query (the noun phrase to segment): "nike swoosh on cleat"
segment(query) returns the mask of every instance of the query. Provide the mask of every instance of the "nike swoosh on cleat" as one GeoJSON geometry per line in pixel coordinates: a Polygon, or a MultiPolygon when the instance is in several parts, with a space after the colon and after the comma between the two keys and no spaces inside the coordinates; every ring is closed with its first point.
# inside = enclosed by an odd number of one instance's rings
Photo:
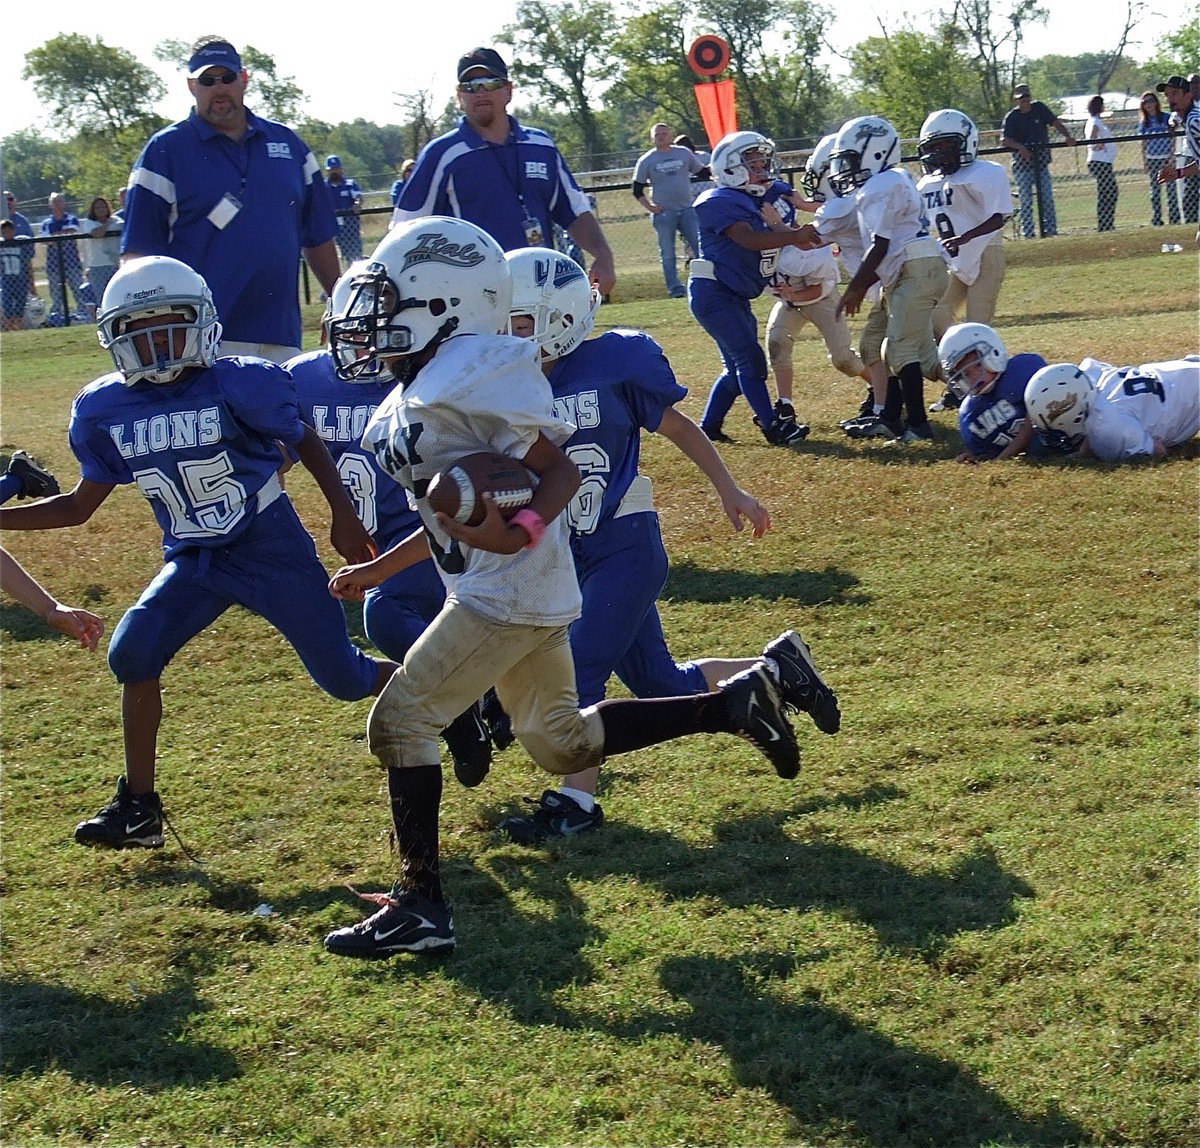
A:
{"type": "Polygon", "coordinates": [[[130,835],[153,824],[155,819],[152,817],[133,824],[127,823],[125,827],[125,834],[130,835]]]}
{"type": "MultiPolygon", "coordinates": [[[[410,922],[381,933],[377,928],[374,932],[374,940],[380,944],[397,933],[412,929],[415,926],[410,922]]],[[[418,917],[418,927],[423,926],[432,930],[436,929],[434,924],[428,920],[422,917],[418,917]]]]}
{"type": "Polygon", "coordinates": [[[755,712],[764,708],[756,701],[756,697],[752,692],[748,702],[748,715],[749,719],[755,722],[760,726],[765,729],[771,741],[777,741],[781,740],[779,734],[771,724],[755,712]]]}

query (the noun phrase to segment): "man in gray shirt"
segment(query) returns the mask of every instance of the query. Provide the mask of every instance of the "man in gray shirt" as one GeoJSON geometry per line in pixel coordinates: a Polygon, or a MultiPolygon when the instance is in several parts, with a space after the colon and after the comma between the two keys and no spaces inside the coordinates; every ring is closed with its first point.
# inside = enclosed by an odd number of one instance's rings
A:
{"type": "Polygon", "coordinates": [[[657,235],[665,284],[671,297],[684,297],[686,292],[678,276],[675,249],[675,234],[679,232],[693,257],[699,250],[699,226],[693,203],[692,175],[706,170],[704,163],[688,148],[672,145],[672,133],[668,124],[656,123],[651,130],[652,148],[640,157],[634,170],[632,188],[634,197],[650,214],[657,235]],[[652,199],[647,196],[647,186],[651,189],[652,199]]]}

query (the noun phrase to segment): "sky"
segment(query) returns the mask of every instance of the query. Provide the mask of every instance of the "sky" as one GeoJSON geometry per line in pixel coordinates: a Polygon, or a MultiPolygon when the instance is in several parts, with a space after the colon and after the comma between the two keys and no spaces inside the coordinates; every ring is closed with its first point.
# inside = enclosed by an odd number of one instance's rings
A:
{"type": "MultiPolygon", "coordinates": [[[[396,14],[381,17],[361,5],[345,17],[339,14],[322,27],[311,18],[297,20],[295,1],[259,0],[241,10],[237,19],[191,15],[192,9],[133,0],[114,6],[71,0],[56,0],[46,18],[29,18],[32,8],[6,19],[0,57],[0,136],[28,127],[50,127],[29,84],[21,78],[25,53],[66,31],[102,38],[107,45],[125,48],[148,66],[160,67],[153,59],[153,46],[163,38],[191,41],[211,32],[224,35],[239,47],[248,43],[274,56],[278,75],[293,77],[308,96],[307,113],[330,123],[362,118],[380,123],[400,122],[404,117],[395,93],[430,90],[437,108],[453,95],[455,60],[472,46],[489,43],[513,17],[518,0],[456,0],[444,10],[437,2],[405,3],[396,14]]],[[[1044,0],[1052,14],[1047,24],[1032,31],[1027,40],[1028,56],[1110,50],[1122,28],[1125,5],[1118,0],[1044,0]]],[[[842,53],[864,36],[879,34],[881,14],[891,30],[901,25],[897,13],[904,10],[883,0],[866,0],[852,5],[844,0],[827,39],[842,53]]],[[[1146,57],[1172,24],[1166,14],[1148,14],[1137,29],[1131,55],[1146,57]]],[[[183,118],[191,104],[182,75],[162,70],[170,92],[157,110],[168,119],[183,118]]],[[[907,11],[928,11],[937,5],[916,0],[907,11]]],[[[827,62],[834,74],[845,73],[833,56],[827,62]]],[[[321,6],[316,11],[330,14],[337,10],[321,6]]]]}

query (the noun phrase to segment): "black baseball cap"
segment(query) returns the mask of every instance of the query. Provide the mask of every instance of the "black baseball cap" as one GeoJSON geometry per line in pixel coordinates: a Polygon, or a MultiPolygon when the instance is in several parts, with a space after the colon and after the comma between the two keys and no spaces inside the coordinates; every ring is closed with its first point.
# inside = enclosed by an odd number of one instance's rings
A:
{"type": "Polygon", "coordinates": [[[477,47],[461,57],[458,62],[456,75],[459,81],[463,80],[466,74],[473,69],[482,68],[489,72],[493,77],[507,80],[509,77],[507,64],[493,48],[477,47]]]}
{"type": "Polygon", "coordinates": [[[1156,92],[1164,93],[1170,88],[1182,90],[1189,90],[1189,82],[1180,75],[1173,75],[1165,81],[1156,85],[1156,92]]]}

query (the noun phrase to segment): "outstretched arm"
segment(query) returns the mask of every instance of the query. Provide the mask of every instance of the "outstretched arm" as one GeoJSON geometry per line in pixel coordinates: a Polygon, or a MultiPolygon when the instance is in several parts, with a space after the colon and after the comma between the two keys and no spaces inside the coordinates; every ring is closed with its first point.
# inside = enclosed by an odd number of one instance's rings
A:
{"type": "Polygon", "coordinates": [[[104,628],[103,620],[95,614],[61,604],[48,593],[20,564],[10,553],[0,547],[0,588],[47,623],[50,627],[60,633],[79,640],[81,647],[95,651],[104,628]]]}
{"type": "Polygon", "coordinates": [[[739,487],[716,449],[695,422],[672,406],[665,411],[658,430],[681,450],[708,478],[721,499],[724,510],[735,529],[740,532],[746,520],[751,524],[754,537],[760,537],[771,527],[770,513],[753,496],[739,487]]]}
{"type": "Polygon", "coordinates": [[[53,529],[80,525],[86,522],[114,489],[113,485],[98,483],[81,478],[75,489],[24,506],[0,508],[0,529],[31,530],[53,529]]]}

